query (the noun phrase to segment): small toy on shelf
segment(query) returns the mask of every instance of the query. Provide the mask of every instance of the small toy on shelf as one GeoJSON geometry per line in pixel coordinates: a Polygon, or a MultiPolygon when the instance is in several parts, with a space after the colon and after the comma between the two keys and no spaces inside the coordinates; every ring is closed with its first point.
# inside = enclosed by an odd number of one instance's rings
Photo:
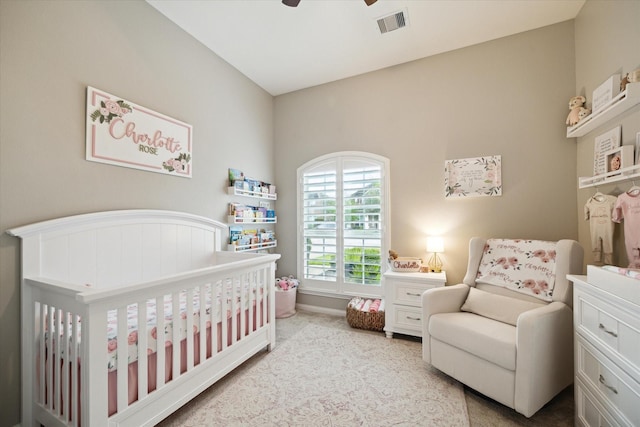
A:
{"type": "Polygon", "coordinates": [[[620,85],[620,91],[624,91],[625,90],[628,83],[639,82],[640,82],[640,68],[627,73],[621,80],[620,85]]]}
{"type": "Polygon", "coordinates": [[[588,109],[584,107],[580,107],[578,114],[579,118],[579,121],[581,121],[592,113],[591,109],[588,109]]]}
{"type": "Polygon", "coordinates": [[[581,109],[584,105],[587,99],[583,96],[573,96],[569,102],[569,106],[570,112],[566,120],[566,124],[572,126],[578,123],[580,120],[579,114],[581,109]]]}

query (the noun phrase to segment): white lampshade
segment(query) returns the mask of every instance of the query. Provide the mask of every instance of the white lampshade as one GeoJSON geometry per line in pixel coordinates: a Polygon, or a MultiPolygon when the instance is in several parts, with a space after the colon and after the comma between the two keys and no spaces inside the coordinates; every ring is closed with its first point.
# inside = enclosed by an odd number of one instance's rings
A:
{"type": "Polygon", "coordinates": [[[426,248],[427,252],[434,253],[443,253],[444,251],[444,242],[442,237],[439,237],[431,236],[427,238],[427,243],[426,248]]]}

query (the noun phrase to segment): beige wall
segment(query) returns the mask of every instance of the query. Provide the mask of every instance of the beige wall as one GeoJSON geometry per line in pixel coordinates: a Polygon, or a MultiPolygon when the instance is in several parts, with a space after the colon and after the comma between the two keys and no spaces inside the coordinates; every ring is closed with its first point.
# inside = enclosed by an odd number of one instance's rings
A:
{"type": "MultiPolygon", "coordinates": [[[[573,20],[555,25],[359,76],[277,97],[275,102],[276,134],[276,180],[278,184],[278,248],[283,256],[278,271],[288,274],[296,271],[296,181],[296,168],[311,159],[329,152],[348,150],[369,151],[391,159],[391,247],[404,256],[426,257],[425,241],[428,234],[441,234],[446,238],[444,261],[449,283],[459,283],[466,270],[469,239],[473,236],[548,239],[577,238],[575,141],[566,139],[567,103],[575,88],[573,20]],[[446,200],[443,193],[444,165],[446,159],[502,155],[503,196],[446,200]]],[[[300,295],[298,302],[341,308],[345,302],[300,295]]]]}
{"type": "Polygon", "coordinates": [[[19,316],[19,242],[3,233],[8,228],[50,218],[94,211],[131,208],[171,209],[194,213],[222,220],[226,218],[226,184],[228,167],[236,167],[264,180],[273,180],[273,98],[143,1],[58,1],[53,2],[1,0],[0,5],[0,381],[0,426],[11,426],[19,422],[20,387],[19,316]],[[193,125],[193,179],[185,179],[86,161],[84,123],[86,88],[88,84],[193,125]]]}
{"type": "MultiPolygon", "coordinates": [[[[576,57],[576,94],[586,96],[588,105],[592,102],[592,92],[612,74],[623,74],[640,67],[640,2],[635,0],[611,2],[588,0],[575,21],[576,57]]],[[[621,125],[622,145],[635,145],[636,133],[640,132],[640,106],[636,106],[623,114],[595,129],[585,136],[576,139],[577,153],[577,176],[592,176],[595,137],[621,125]]],[[[585,263],[594,263],[591,251],[589,223],[583,219],[583,208],[588,199],[596,192],[595,188],[578,190],[577,215],[579,219],[579,240],[585,249],[585,263]]],[[[614,236],[614,264],[627,267],[628,261],[624,245],[624,226],[616,225],[614,236]]],[[[613,184],[597,187],[600,192],[617,196],[631,187],[632,183],[622,183],[618,185],[613,184]]],[[[640,180],[635,182],[640,186],[640,180]]]]}

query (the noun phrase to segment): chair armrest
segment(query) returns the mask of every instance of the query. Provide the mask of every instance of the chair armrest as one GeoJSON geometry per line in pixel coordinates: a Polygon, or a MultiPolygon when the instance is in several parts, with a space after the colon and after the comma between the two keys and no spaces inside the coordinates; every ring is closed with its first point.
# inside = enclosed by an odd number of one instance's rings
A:
{"type": "Polygon", "coordinates": [[[433,288],[426,291],[422,294],[423,319],[433,314],[448,312],[458,312],[466,299],[470,288],[465,284],[458,284],[453,286],[448,286],[433,288]]]}
{"type": "Polygon", "coordinates": [[[549,400],[549,396],[553,396],[573,382],[573,317],[572,310],[565,304],[561,302],[553,302],[545,306],[522,313],[517,320],[516,333],[516,379],[514,404],[517,411],[529,417],[549,400]]]}
{"type": "Polygon", "coordinates": [[[426,291],[422,294],[422,324],[423,360],[428,363],[431,363],[429,323],[431,315],[439,313],[458,312],[466,299],[470,288],[465,284],[459,284],[457,285],[433,288],[426,291]]]}

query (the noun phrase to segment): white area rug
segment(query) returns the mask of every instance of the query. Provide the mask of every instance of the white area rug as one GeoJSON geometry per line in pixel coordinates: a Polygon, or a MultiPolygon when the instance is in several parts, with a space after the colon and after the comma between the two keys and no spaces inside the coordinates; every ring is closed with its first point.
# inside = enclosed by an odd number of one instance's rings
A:
{"type": "Polygon", "coordinates": [[[162,426],[468,426],[469,422],[463,390],[460,384],[424,364],[421,358],[421,342],[398,339],[386,339],[383,334],[354,330],[343,330],[309,323],[269,353],[262,354],[252,359],[195,399],[163,423],[162,426]]]}

